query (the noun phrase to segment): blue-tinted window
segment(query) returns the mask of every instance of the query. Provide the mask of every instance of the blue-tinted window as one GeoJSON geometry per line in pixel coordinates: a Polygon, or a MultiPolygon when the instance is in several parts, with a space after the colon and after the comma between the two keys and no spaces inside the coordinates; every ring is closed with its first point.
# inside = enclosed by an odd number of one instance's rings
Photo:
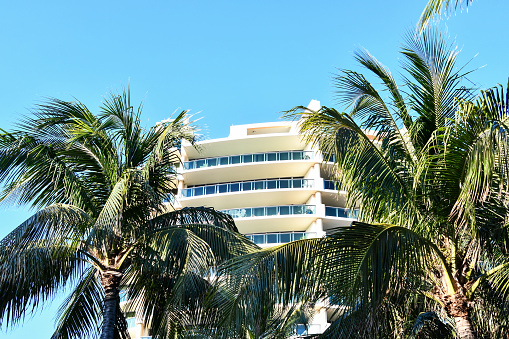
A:
{"type": "Polygon", "coordinates": [[[278,214],[277,211],[277,207],[273,206],[274,207],[266,207],[266,215],[269,216],[277,215],[278,214]]]}
{"type": "Polygon", "coordinates": [[[218,159],[216,158],[211,158],[207,160],[207,165],[210,167],[219,165],[218,164],[218,159]]]}
{"type": "Polygon", "coordinates": [[[280,209],[280,215],[289,215],[290,213],[290,206],[281,206],[280,209]]]}
{"type": "Polygon", "coordinates": [[[253,210],[253,216],[264,216],[264,208],[262,207],[260,208],[255,208],[251,209],[253,210]]]}
{"type": "Polygon", "coordinates": [[[274,243],[278,243],[278,234],[268,234],[266,235],[267,237],[267,243],[274,244],[274,243]]]}
{"type": "Polygon", "coordinates": [[[289,233],[284,233],[280,234],[280,242],[283,243],[287,243],[291,241],[291,237],[289,233]]]}
{"type": "Polygon", "coordinates": [[[277,161],[278,159],[278,153],[269,153],[267,154],[266,155],[266,160],[269,161],[277,161]]]}
{"type": "Polygon", "coordinates": [[[245,155],[241,156],[243,157],[243,162],[246,163],[251,163],[253,161],[253,157],[250,153],[249,155],[245,155]]]}
{"type": "Polygon", "coordinates": [[[253,161],[257,162],[261,162],[265,161],[265,154],[256,154],[252,157],[254,158],[253,161]]]}
{"type": "Polygon", "coordinates": [[[264,235],[253,235],[253,242],[256,244],[263,244],[264,242],[264,235]]]}
{"type": "Polygon", "coordinates": [[[328,207],[326,205],[325,212],[326,216],[336,217],[336,210],[334,208],[328,207]]]}
{"type": "Polygon", "coordinates": [[[193,187],[193,192],[194,196],[199,196],[203,195],[203,187],[195,187],[194,189],[193,187]]]}
{"type": "Polygon", "coordinates": [[[211,194],[215,194],[216,192],[216,187],[214,186],[206,186],[205,189],[205,194],[207,195],[211,194]]]}

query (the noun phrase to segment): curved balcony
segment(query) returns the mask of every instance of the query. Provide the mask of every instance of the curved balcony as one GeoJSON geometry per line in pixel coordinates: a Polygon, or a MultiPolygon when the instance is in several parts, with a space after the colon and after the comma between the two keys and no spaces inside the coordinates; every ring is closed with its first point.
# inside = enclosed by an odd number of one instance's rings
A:
{"type": "Polygon", "coordinates": [[[278,152],[271,152],[250,154],[246,154],[229,156],[200,159],[184,162],[183,166],[184,170],[192,170],[201,168],[221,166],[226,166],[236,164],[247,164],[255,162],[264,162],[298,160],[309,160],[314,158],[314,152],[310,151],[280,151],[278,152]]]}
{"type": "Polygon", "coordinates": [[[272,152],[245,154],[210,158],[199,159],[186,162],[183,164],[182,179],[189,185],[203,185],[213,182],[252,180],[261,179],[269,177],[303,177],[316,162],[313,151],[279,151],[277,152],[272,152]]]}
{"type": "Polygon", "coordinates": [[[260,233],[246,234],[245,236],[254,243],[258,245],[274,245],[286,243],[293,241],[304,239],[314,238],[318,235],[313,232],[280,232],[278,233],[260,233]]]}
{"type": "Polygon", "coordinates": [[[259,217],[278,216],[301,215],[306,215],[315,214],[316,210],[316,206],[312,205],[286,205],[284,206],[273,206],[261,207],[241,208],[222,210],[222,212],[229,214],[235,219],[240,218],[259,217]]]}
{"type": "Polygon", "coordinates": [[[304,188],[310,188],[314,187],[314,179],[265,179],[263,180],[247,181],[241,182],[225,183],[210,185],[205,185],[182,189],[181,194],[181,198],[187,198],[205,195],[239,192],[244,191],[266,190],[273,189],[304,188]]]}
{"type": "Polygon", "coordinates": [[[304,204],[315,191],[315,183],[313,179],[294,178],[290,179],[268,179],[249,181],[244,181],[207,185],[203,185],[182,189],[180,196],[180,203],[182,207],[202,205],[203,206],[211,206],[217,209],[225,209],[246,206],[252,207],[289,204],[304,204]]]}

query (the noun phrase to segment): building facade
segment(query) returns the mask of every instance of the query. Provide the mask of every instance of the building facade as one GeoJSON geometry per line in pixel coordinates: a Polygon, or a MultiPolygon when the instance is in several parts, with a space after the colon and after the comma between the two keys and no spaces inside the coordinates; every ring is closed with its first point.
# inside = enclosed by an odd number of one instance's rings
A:
{"type": "MultiPolygon", "coordinates": [[[[262,248],[301,239],[323,237],[333,228],[350,226],[356,214],[345,208],[345,196],[330,178],[329,173],[332,164],[324,162],[322,153],[311,145],[302,141],[298,131],[298,122],[282,121],[276,122],[231,126],[229,137],[200,141],[196,148],[186,141],[182,142],[181,155],[182,166],[179,171],[179,185],[176,207],[207,206],[232,215],[240,232],[262,248]]],[[[322,333],[328,326],[330,315],[325,305],[318,305],[314,316],[307,325],[297,326],[298,335],[322,333]]],[[[311,101],[309,108],[318,109],[321,104],[317,101],[311,101]]],[[[143,331],[140,324],[132,324],[140,328],[135,331],[141,335],[143,331]]],[[[139,337],[133,332],[135,338],[139,337]]]]}

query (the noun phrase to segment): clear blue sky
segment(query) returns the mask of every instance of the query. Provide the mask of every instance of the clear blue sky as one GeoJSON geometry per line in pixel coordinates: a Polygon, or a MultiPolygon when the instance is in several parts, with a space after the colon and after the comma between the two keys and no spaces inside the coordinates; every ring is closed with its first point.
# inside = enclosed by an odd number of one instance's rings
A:
{"type": "MultiPolygon", "coordinates": [[[[277,121],[281,111],[297,105],[307,105],[312,98],[328,106],[335,105],[331,76],[340,68],[358,69],[352,57],[355,49],[365,47],[397,75],[400,68],[399,50],[404,34],[415,26],[426,0],[350,1],[220,1],[3,1],[0,5],[0,128],[8,129],[24,113],[48,96],[68,100],[76,97],[94,111],[106,94],[112,90],[119,90],[130,82],[134,101],[144,100],[143,121],[149,126],[167,117],[177,109],[190,109],[202,118],[199,122],[208,138],[227,137],[231,124],[277,121]]],[[[465,63],[471,60],[469,68],[478,69],[469,78],[482,88],[507,83],[509,72],[506,32],[509,3],[495,0],[480,0],[475,2],[468,12],[450,16],[442,25],[450,39],[461,48],[460,61],[465,63]]],[[[49,338],[53,330],[54,313],[58,305],[54,304],[13,330],[0,332],[0,338],[49,338]]],[[[0,239],[28,216],[29,212],[20,209],[1,207],[0,239]]]]}

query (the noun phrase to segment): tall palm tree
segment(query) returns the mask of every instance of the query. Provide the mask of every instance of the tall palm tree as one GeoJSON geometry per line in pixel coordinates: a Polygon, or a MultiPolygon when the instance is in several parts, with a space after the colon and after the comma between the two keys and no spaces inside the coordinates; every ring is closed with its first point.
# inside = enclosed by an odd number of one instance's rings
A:
{"type": "Polygon", "coordinates": [[[128,90],[119,95],[113,94],[105,100],[98,115],[93,115],[83,103],[52,99],[36,108],[34,116],[24,118],[13,132],[0,134],[0,180],[4,185],[0,198],[1,203],[27,205],[37,209],[36,213],[4,238],[0,243],[0,323],[9,326],[22,320],[26,314],[40,307],[64,287],[71,288],[71,293],[60,309],[57,328],[52,338],[84,338],[99,337],[105,339],[128,337],[125,319],[119,308],[119,288],[125,288],[131,305],[161,338],[165,337],[173,317],[181,308],[191,311],[210,286],[209,279],[215,265],[236,255],[249,251],[251,247],[237,231],[232,218],[208,208],[189,208],[175,211],[171,205],[177,182],[175,167],[179,163],[178,148],[182,139],[194,142],[194,134],[184,111],[174,119],[145,130],[140,124],[141,105],[137,110],[130,104],[130,95],[128,90]]]}
{"type": "Polygon", "coordinates": [[[508,245],[509,189],[509,137],[509,95],[499,88],[487,90],[474,99],[472,91],[460,85],[465,73],[456,64],[456,52],[435,32],[426,31],[421,37],[410,36],[402,50],[405,72],[405,92],[398,86],[389,70],[366,51],[357,52],[356,58],[383,86],[381,92],[361,73],[345,70],[335,78],[340,100],[351,108],[349,114],[325,107],[313,112],[301,106],[290,111],[288,116],[300,118],[301,131],[307,141],[314,143],[335,163],[331,174],[347,193],[348,205],[360,207],[360,221],[347,228],[339,229],[325,239],[300,241],[235,258],[224,267],[225,281],[248,275],[239,284],[236,303],[224,305],[225,313],[232,312],[236,304],[250,302],[265,289],[272,291],[267,299],[281,305],[329,300],[336,310],[336,320],[322,336],[335,338],[354,337],[401,337],[405,335],[436,337],[456,334],[460,338],[475,338],[477,333],[489,338],[499,338],[508,331],[509,259],[508,245]],[[262,286],[253,286],[252,281],[262,282],[262,286]]]}

